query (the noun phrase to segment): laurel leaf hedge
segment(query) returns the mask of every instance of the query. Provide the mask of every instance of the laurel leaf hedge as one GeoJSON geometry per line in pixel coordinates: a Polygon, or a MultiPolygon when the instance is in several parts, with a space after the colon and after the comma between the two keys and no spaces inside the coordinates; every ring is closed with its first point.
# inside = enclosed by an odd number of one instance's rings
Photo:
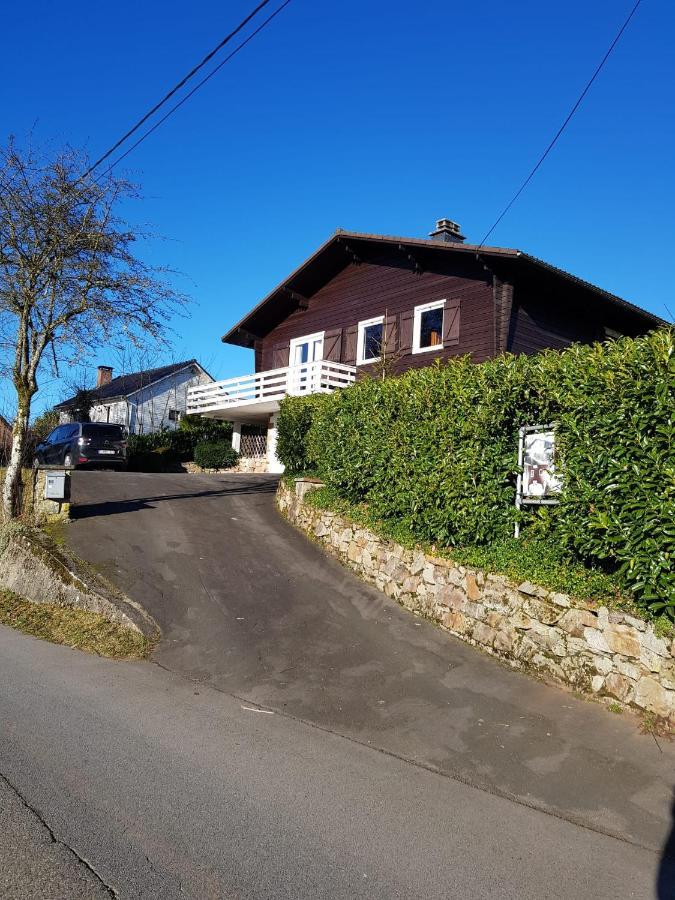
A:
{"type": "Polygon", "coordinates": [[[506,356],[476,365],[465,357],[382,380],[364,378],[350,388],[327,395],[284,399],[280,411],[278,453],[288,473],[315,473],[350,504],[367,504],[370,513],[384,522],[396,523],[422,542],[446,547],[488,545],[511,535],[518,514],[514,505],[517,464],[517,436],[520,425],[556,422],[557,446],[565,483],[559,506],[522,513],[524,525],[553,538],[577,559],[618,574],[640,604],[675,616],[675,331],[663,329],[639,338],[545,352],[534,356],[506,356]]]}

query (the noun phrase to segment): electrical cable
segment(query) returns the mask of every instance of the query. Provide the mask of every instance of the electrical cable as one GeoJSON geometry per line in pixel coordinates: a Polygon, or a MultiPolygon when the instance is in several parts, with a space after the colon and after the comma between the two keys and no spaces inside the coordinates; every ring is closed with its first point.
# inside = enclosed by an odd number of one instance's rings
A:
{"type": "Polygon", "coordinates": [[[634,15],[641,3],[641,0],[637,0],[630,13],[619,30],[599,64],[564,121],[538,161],[481,241],[476,251],[477,254],[495,229],[523,192],[547,157],[562,134],[593,84],[634,15]]]}
{"type": "Polygon", "coordinates": [[[245,27],[270,0],[262,0],[232,31],[221,40],[215,48],[211,51],[195,66],[154,106],[108,150],[94,163],[87,170],[81,178],[85,178],[92,172],[133,134],[200,70],[212,59],[215,54],[245,27]]]}

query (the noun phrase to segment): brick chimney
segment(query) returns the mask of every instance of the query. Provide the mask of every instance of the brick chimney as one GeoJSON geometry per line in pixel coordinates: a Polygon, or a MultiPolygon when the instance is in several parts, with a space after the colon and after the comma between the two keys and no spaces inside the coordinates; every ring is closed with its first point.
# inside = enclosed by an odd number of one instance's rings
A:
{"type": "Polygon", "coordinates": [[[96,388],[100,388],[110,383],[112,379],[113,368],[111,367],[99,365],[97,371],[97,379],[96,388]]]}
{"type": "Polygon", "coordinates": [[[446,218],[437,221],[435,230],[430,233],[431,239],[443,242],[460,243],[464,243],[465,236],[460,233],[460,225],[446,218]]]}

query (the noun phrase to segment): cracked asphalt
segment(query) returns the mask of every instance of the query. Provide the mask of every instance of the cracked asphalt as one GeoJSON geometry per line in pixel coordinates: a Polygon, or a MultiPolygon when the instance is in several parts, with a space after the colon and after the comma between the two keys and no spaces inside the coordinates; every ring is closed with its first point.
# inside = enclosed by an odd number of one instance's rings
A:
{"type": "Polygon", "coordinates": [[[110,898],[115,895],[101,880],[86,862],[55,836],[36,810],[32,809],[4,777],[0,776],[0,875],[0,896],[7,900],[41,900],[45,898],[68,898],[74,900],[81,898],[110,898]]]}
{"type": "Polygon", "coordinates": [[[672,817],[675,747],[639,733],[635,721],[520,675],[414,617],[346,571],[284,522],[273,509],[274,480],[264,476],[212,476],[75,473],[75,520],[66,531],[72,546],[153,613],[164,633],[152,664],[111,663],[0,631],[0,770],[66,846],[121,897],[657,897],[674,898],[672,817]]]}

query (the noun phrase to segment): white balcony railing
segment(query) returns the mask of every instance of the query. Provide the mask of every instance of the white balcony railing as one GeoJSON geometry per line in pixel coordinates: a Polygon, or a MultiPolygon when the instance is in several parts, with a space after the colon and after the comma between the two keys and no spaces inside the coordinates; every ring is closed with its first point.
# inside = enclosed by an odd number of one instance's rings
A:
{"type": "Polygon", "coordinates": [[[296,395],[320,393],[329,393],[339,388],[347,387],[355,381],[356,368],[344,364],[323,360],[310,363],[267,371],[188,388],[187,413],[192,414],[222,414],[229,409],[273,403],[288,395],[296,395]]]}

